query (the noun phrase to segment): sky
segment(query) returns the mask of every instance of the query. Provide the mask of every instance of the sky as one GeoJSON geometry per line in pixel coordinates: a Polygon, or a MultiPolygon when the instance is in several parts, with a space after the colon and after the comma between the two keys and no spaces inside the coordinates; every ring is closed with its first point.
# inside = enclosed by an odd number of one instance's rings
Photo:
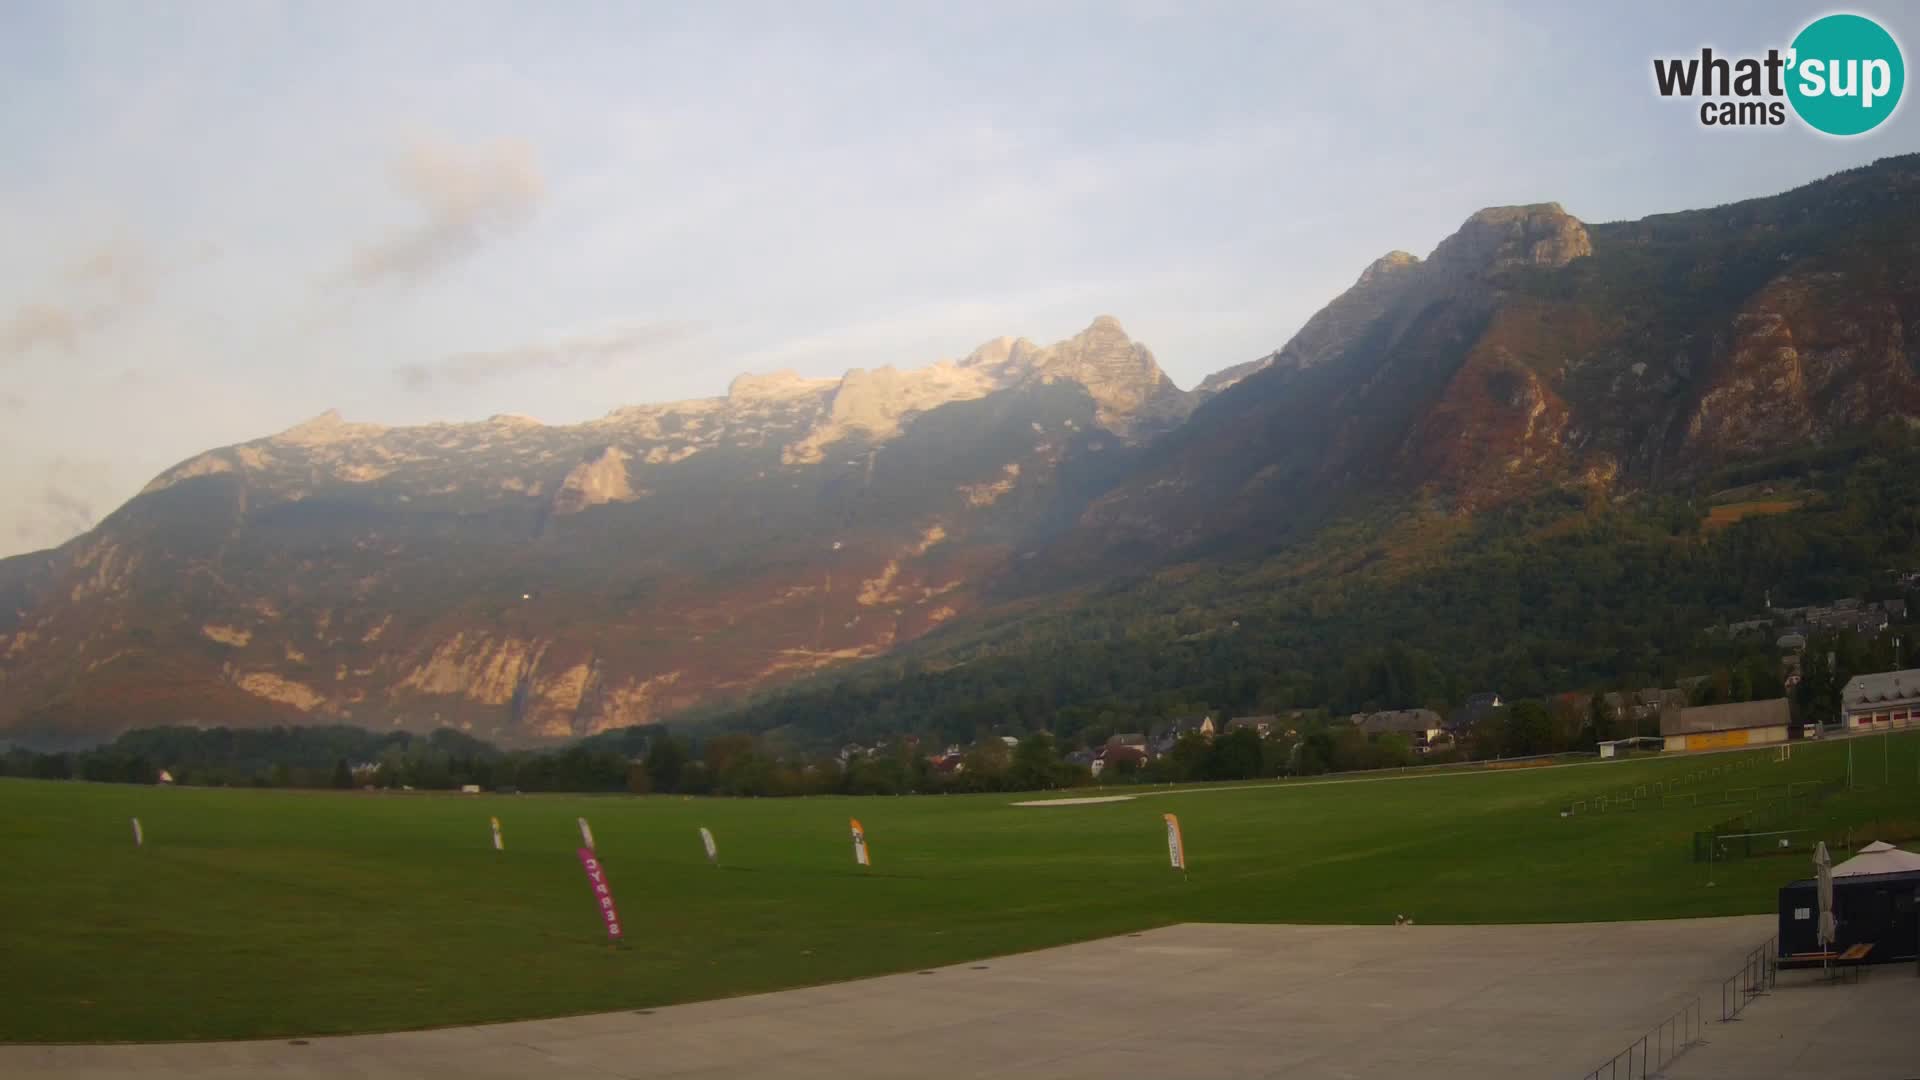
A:
{"type": "MultiPolygon", "coordinates": [[[[1593,223],[1766,195],[1880,157],[1920,150],[1920,121],[1911,102],[1870,135],[1835,140],[1804,128],[1704,129],[1693,105],[1656,96],[1651,58],[1781,47],[1825,6],[1801,4],[1173,4],[1164,2],[559,4],[13,0],[0,6],[0,556],[52,546],[83,532],[169,466],[210,448],[265,436],[335,407],[351,420],[400,425],[523,413],[550,423],[580,422],[627,404],[722,394],[735,374],[790,369],[812,376],[957,357],[1002,334],[1054,342],[1112,313],[1181,386],[1272,350],[1380,255],[1399,248],[1423,255],[1480,207],[1551,200],[1593,223]]],[[[1888,3],[1846,9],[1878,18],[1914,55],[1920,12],[1888,3]]]]}

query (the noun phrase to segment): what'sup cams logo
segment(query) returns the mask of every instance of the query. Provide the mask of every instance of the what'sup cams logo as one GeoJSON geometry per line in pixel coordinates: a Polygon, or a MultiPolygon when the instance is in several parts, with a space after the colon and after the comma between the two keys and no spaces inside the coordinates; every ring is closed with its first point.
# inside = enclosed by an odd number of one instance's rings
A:
{"type": "Polygon", "coordinates": [[[1655,84],[1661,97],[1701,98],[1698,113],[1701,125],[1712,127],[1777,126],[1786,124],[1789,109],[1811,128],[1831,136],[1855,136],[1875,129],[1895,112],[1904,89],[1904,61],[1900,46],[1888,31],[1871,19],[1853,14],[1830,14],[1805,25],[1785,50],[1769,49],[1764,57],[1723,57],[1704,47],[1698,56],[1653,60],[1655,84]]]}

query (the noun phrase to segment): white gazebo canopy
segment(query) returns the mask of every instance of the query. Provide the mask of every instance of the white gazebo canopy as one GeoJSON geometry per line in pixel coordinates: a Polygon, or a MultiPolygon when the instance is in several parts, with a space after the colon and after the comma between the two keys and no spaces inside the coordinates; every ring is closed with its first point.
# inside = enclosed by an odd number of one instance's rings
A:
{"type": "Polygon", "coordinates": [[[1852,876],[1920,870],[1920,854],[1911,853],[1884,842],[1877,841],[1860,848],[1854,857],[1833,866],[1832,873],[1834,877],[1852,876]]]}

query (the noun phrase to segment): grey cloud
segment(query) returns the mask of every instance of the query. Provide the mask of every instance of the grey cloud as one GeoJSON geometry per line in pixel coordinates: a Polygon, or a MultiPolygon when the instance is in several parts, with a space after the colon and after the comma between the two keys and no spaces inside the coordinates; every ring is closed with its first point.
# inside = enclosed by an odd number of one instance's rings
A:
{"type": "Polygon", "coordinates": [[[32,479],[19,485],[23,489],[12,498],[8,513],[15,542],[23,550],[56,546],[92,528],[97,523],[101,508],[112,500],[113,470],[107,463],[57,456],[31,471],[32,479]]]}
{"type": "Polygon", "coordinates": [[[407,364],[397,370],[404,385],[411,390],[425,390],[440,382],[468,385],[530,372],[601,367],[653,348],[681,340],[698,331],[697,325],[679,322],[658,322],[621,327],[604,333],[576,336],[496,350],[452,354],[436,364],[407,364]]]}
{"type": "Polygon", "coordinates": [[[472,253],[489,240],[526,222],[543,198],[545,183],[532,148],[518,141],[504,140],[465,147],[438,141],[422,141],[409,148],[394,165],[394,183],[422,211],[425,219],[361,246],[341,276],[351,283],[366,285],[394,279],[409,280],[424,277],[472,253]]]}
{"type": "Polygon", "coordinates": [[[56,300],[27,303],[0,318],[0,363],[22,358],[44,349],[71,353],[84,338],[106,327],[145,297],[144,276],[132,253],[120,245],[107,246],[66,266],[55,278],[56,300]]]}
{"type": "Polygon", "coordinates": [[[0,322],[0,358],[9,359],[25,355],[43,346],[70,351],[79,333],[78,319],[65,308],[43,304],[30,304],[20,308],[0,322]]]}
{"type": "Polygon", "coordinates": [[[96,519],[93,501],[86,496],[50,485],[42,490],[37,503],[44,523],[50,532],[77,535],[92,527],[96,519]]]}

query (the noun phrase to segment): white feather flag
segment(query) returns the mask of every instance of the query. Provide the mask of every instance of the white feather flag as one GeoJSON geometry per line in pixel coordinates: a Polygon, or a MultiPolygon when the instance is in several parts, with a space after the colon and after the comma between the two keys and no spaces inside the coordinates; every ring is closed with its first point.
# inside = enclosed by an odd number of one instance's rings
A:
{"type": "Polygon", "coordinates": [[[855,858],[858,865],[870,867],[871,863],[870,854],[863,828],[858,820],[850,818],[850,825],[855,858]]]}

